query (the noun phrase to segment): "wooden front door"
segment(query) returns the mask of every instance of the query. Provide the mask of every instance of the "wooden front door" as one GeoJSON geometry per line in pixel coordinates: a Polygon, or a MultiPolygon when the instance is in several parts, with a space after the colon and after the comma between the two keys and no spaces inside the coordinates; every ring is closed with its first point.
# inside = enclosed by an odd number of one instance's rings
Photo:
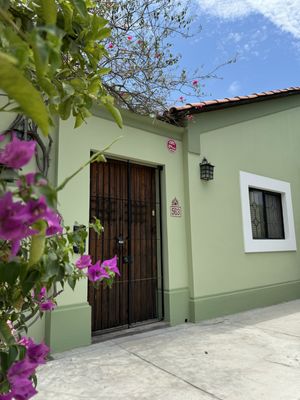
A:
{"type": "Polygon", "coordinates": [[[89,282],[89,302],[92,307],[92,328],[93,332],[118,327],[129,327],[133,324],[158,318],[158,281],[157,232],[159,205],[156,189],[157,169],[128,162],[111,160],[106,163],[92,163],[91,168],[90,205],[90,215],[91,221],[95,215],[99,219],[105,229],[100,240],[92,230],[90,233],[89,250],[94,262],[98,260],[105,260],[117,255],[121,276],[116,278],[111,289],[102,286],[96,289],[89,282]]]}

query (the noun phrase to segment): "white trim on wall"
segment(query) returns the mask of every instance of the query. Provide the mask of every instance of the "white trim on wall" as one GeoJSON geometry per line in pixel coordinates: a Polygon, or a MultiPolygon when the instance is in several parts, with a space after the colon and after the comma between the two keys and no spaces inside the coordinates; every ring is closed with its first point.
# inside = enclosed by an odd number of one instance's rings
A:
{"type": "Polygon", "coordinates": [[[295,251],[297,250],[296,243],[293,212],[292,204],[290,183],[283,181],[269,178],[251,173],[240,171],[240,188],[244,241],[244,249],[246,253],[257,252],[295,251]],[[259,189],[280,193],[281,194],[285,239],[253,239],[252,232],[249,193],[249,187],[259,189]]]}

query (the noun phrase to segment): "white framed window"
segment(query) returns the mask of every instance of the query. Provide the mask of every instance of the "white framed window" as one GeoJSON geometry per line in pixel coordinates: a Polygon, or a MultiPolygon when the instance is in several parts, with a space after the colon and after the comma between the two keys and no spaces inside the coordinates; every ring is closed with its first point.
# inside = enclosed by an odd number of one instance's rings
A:
{"type": "Polygon", "coordinates": [[[290,184],[287,182],[266,177],[246,172],[240,171],[240,184],[242,215],[244,240],[244,249],[246,253],[259,252],[296,251],[296,244],[294,223],[290,184]]]}

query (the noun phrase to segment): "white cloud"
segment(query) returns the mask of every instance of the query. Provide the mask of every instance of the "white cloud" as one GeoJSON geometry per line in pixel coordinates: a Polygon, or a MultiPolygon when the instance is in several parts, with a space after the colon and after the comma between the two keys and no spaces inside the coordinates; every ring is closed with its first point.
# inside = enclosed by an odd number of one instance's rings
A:
{"type": "Polygon", "coordinates": [[[238,95],[240,90],[241,90],[241,86],[239,82],[237,81],[233,81],[230,85],[228,89],[228,93],[232,96],[236,96],[238,95]]]}
{"type": "Polygon", "coordinates": [[[197,0],[198,3],[201,10],[211,15],[224,19],[236,19],[245,17],[255,13],[262,15],[283,31],[291,33],[295,38],[300,39],[300,0],[197,0]]]}
{"type": "Polygon", "coordinates": [[[234,41],[232,42],[238,43],[242,40],[243,36],[241,33],[235,32],[231,32],[228,36],[227,40],[230,41],[234,41]]]}

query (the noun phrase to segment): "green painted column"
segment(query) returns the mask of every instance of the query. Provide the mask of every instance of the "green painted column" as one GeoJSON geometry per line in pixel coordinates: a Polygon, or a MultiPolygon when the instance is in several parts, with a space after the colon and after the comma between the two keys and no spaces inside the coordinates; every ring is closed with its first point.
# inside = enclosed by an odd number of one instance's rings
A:
{"type": "Polygon", "coordinates": [[[82,303],[80,304],[74,304],[61,306],[46,315],[45,328],[46,335],[45,339],[50,348],[52,353],[60,352],[74,348],[91,344],[91,307],[87,304],[82,303]]]}

